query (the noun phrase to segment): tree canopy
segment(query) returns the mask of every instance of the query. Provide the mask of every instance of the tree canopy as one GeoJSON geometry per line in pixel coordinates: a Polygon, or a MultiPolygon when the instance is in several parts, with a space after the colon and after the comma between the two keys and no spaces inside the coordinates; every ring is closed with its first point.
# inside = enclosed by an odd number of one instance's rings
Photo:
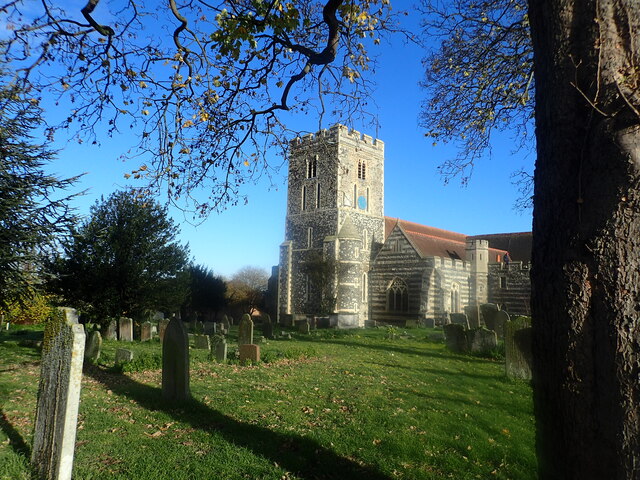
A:
{"type": "Polygon", "coordinates": [[[389,0],[230,0],[213,3],[196,0],[170,0],[160,9],[155,2],[89,0],[81,10],[53,1],[30,2],[15,0],[1,8],[12,34],[2,40],[3,57],[16,73],[14,81],[37,102],[50,95],[71,108],[60,123],[50,123],[50,136],[60,127],[72,130],[79,140],[97,142],[105,131],[111,135],[128,128],[139,132],[139,145],[132,155],[142,155],[141,165],[130,174],[148,179],[151,188],[164,189],[172,201],[187,198],[202,215],[238,200],[242,184],[270,170],[267,155],[270,146],[286,147],[287,128],[281,113],[294,109],[351,123],[353,117],[363,116],[371,85],[366,72],[374,65],[369,52],[385,33],[397,30],[389,0]],[[206,182],[208,198],[192,196],[206,182]]]}
{"type": "MultiPolygon", "coordinates": [[[[419,122],[427,137],[433,138],[434,142],[453,142],[459,146],[456,158],[445,161],[439,168],[446,181],[459,175],[465,184],[471,175],[475,162],[490,151],[492,132],[507,130],[514,134],[516,148],[533,146],[532,126],[534,89],[533,58],[526,0],[445,0],[422,0],[424,32],[430,42],[436,42],[437,47],[428,54],[423,61],[425,68],[425,77],[421,83],[428,96],[423,103],[419,122]]],[[[531,176],[526,170],[513,174],[521,190],[520,206],[531,206],[531,176]]]]}
{"type": "Polygon", "coordinates": [[[110,317],[128,316],[138,319],[144,318],[152,310],[177,311],[186,298],[188,284],[188,247],[179,244],[176,238],[178,229],[168,215],[166,207],[162,207],[151,198],[127,190],[116,192],[92,206],[90,217],[76,231],[72,240],[65,245],[63,257],[57,261],[61,279],[57,285],[65,299],[99,323],[103,323],[110,317]]]}
{"type": "Polygon", "coordinates": [[[45,173],[45,165],[53,159],[54,153],[44,145],[35,141],[33,131],[41,122],[41,110],[31,102],[24,98],[19,89],[4,84],[0,89],[0,310],[6,310],[10,304],[24,301],[39,289],[47,274],[43,269],[45,261],[76,220],[74,213],[68,208],[68,201],[73,195],[65,195],[64,190],[72,185],[77,177],[64,179],[45,173]]]}
{"type": "Polygon", "coordinates": [[[227,299],[230,307],[244,313],[252,314],[258,309],[263,307],[265,293],[267,289],[269,274],[265,269],[257,267],[245,266],[236,272],[227,283],[227,299]]]}
{"type": "Polygon", "coordinates": [[[185,303],[183,306],[188,312],[196,312],[200,314],[214,314],[224,309],[227,301],[226,297],[227,285],[223,278],[214,274],[212,270],[202,265],[191,265],[189,268],[189,292],[185,303]]]}

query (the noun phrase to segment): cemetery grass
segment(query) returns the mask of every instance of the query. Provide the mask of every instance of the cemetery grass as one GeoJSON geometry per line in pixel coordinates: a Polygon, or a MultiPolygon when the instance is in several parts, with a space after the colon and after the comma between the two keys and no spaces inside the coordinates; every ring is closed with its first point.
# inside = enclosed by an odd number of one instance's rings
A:
{"type": "MultiPolygon", "coordinates": [[[[531,389],[527,383],[505,379],[501,361],[451,353],[447,351],[437,330],[414,328],[401,338],[387,339],[384,328],[352,331],[319,331],[307,336],[292,333],[292,340],[270,340],[260,344],[264,362],[244,367],[233,361],[223,365],[213,362],[206,351],[191,349],[191,401],[181,405],[163,403],[160,387],[162,371],[154,364],[162,353],[159,341],[127,343],[105,341],[98,365],[85,365],[79,415],[73,478],[80,479],[321,479],[532,479],[536,477],[531,389]],[[122,373],[112,366],[116,348],[125,346],[146,359],[130,372],[122,373]]],[[[29,460],[39,373],[39,350],[32,342],[42,333],[32,330],[20,335],[0,333],[0,479],[29,479],[29,460]]],[[[234,346],[232,329],[229,348],[234,346]]]]}

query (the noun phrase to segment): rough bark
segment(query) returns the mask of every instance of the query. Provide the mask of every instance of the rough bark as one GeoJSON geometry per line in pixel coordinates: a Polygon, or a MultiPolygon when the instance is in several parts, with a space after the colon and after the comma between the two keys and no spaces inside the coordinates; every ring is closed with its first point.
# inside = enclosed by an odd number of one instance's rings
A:
{"type": "Polygon", "coordinates": [[[640,365],[640,138],[639,113],[640,3],[636,0],[529,0],[535,59],[537,160],[535,173],[532,293],[534,369],[533,376],[540,478],[621,479],[640,478],[640,365]]]}

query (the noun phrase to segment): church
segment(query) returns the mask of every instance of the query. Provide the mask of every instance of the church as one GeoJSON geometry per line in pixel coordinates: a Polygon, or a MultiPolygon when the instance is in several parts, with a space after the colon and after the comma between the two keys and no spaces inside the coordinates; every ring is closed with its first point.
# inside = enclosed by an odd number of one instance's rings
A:
{"type": "Polygon", "coordinates": [[[403,326],[410,322],[437,324],[447,323],[450,314],[485,303],[495,303],[513,315],[529,315],[531,232],[525,232],[470,236],[384,216],[384,142],[340,125],[293,140],[290,145],[285,239],[281,245],[277,273],[277,317],[285,325],[310,317],[329,317],[331,324],[340,327],[355,327],[378,323],[403,326]]]}

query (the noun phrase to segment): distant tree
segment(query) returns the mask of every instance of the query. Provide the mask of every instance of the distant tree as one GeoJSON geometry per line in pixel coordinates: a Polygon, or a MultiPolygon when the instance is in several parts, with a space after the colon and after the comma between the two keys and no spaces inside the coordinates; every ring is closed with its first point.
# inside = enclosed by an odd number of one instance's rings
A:
{"type": "Polygon", "coordinates": [[[261,308],[267,287],[269,275],[266,270],[258,267],[245,266],[233,275],[231,279],[227,282],[227,299],[230,306],[239,310],[245,313],[253,314],[257,309],[261,308]]]}
{"type": "Polygon", "coordinates": [[[191,265],[188,270],[189,274],[189,294],[185,303],[184,308],[190,311],[202,314],[215,314],[225,308],[227,300],[226,295],[227,287],[226,283],[222,277],[214,275],[213,271],[204,266],[198,265],[191,265]]]}
{"type": "Polygon", "coordinates": [[[72,240],[65,245],[64,256],[57,263],[61,278],[57,286],[66,299],[79,307],[97,322],[104,323],[108,317],[129,316],[140,320],[154,310],[177,310],[186,298],[189,278],[186,273],[188,254],[188,247],[180,245],[176,238],[178,229],[168,215],[166,207],[162,207],[150,197],[140,196],[131,191],[119,191],[91,206],[91,217],[79,227],[72,240]]]}
{"type": "Polygon", "coordinates": [[[282,114],[292,109],[330,116],[350,125],[354,119],[373,119],[364,107],[373,89],[367,75],[374,64],[369,53],[385,34],[398,29],[389,0],[230,0],[215,2],[170,0],[161,6],[156,2],[110,1],[90,0],[83,6],[65,2],[15,0],[2,7],[3,24],[12,26],[3,37],[4,59],[16,74],[16,80],[37,99],[44,96],[72,104],[62,123],[51,123],[51,134],[58,128],[72,129],[82,139],[95,142],[122,129],[135,129],[141,153],[149,152],[149,164],[144,164],[132,174],[148,177],[153,187],[164,186],[171,199],[183,201],[198,186],[206,186],[210,199],[192,198],[201,214],[237,201],[243,183],[269,170],[267,151],[272,144],[286,149],[287,128],[282,114]]]}
{"type": "Polygon", "coordinates": [[[41,109],[25,98],[22,92],[13,85],[0,85],[0,311],[6,311],[10,305],[20,304],[37,293],[48,273],[42,269],[45,261],[77,219],[68,205],[73,195],[67,195],[61,192],[72,185],[78,177],[61,179],[44,172],[45,165],[53,159],[54,153],[44,145],[35,141],[33,132],[41,123],[41,109]]]}
{"type": "Polygon", "coordinates": [[[335,312],[336,298],[334,288],[334,280],[336,277],[336,265],[334,261],[330,259],[324,259],[321,252],[313,251],[304,263],[301,270],[307,277],[309,282],[307,286],[314,294],[308,296],[309,299],[305,311],[322,315],[327,315],[335,312]]]}
{"type": "MultiPolygon", "coordinates": [[[[468,181],[476,161],[490,152],[492,135],[496,131],[509,131],[513,133],[515,147],[533,148],[534,142],[532,125],[534,92],[533,57],[526,0],[444,0],[422,0],[423,26],[429,42],[439,42],[438,47],[424,58],[425,77],[421,84],[427,93],[427,98],[423,103],[419,122],[426,135],[436,142],[452,142],[459,147],[456,158],[445,161],[438,167],[446,182],[459,175],[464,183],[468,181]]],[[[514,172],[513,177],[522,194],[516,206],[531,207],[532,175],[525,170],[514,172]]]]}

